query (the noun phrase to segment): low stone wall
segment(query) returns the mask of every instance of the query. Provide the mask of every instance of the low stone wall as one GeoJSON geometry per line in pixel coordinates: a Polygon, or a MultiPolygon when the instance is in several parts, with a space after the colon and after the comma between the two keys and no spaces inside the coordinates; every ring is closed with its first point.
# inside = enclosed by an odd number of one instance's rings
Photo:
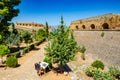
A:
{"type": "Polygon", "coordinates": [[[89,55],[90,56],[95,59],[99,59],[103,61],[104,62],[106,66],[112,66],[110,65],[118,66],[120,69],[120,31],[74,31],[75,38],[79,45],[84,45],[86,48],[87,49],[85,53],[89,55]],[[104,33],[104,35],[102,38],[101,34],[104,33]]]}

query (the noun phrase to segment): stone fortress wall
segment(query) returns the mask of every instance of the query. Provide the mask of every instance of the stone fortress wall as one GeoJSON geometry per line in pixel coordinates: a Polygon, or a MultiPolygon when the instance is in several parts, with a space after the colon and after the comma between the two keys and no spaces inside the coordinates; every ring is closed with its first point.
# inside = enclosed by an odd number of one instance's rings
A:
{"type": "Polygon", "coordinates": [[[30,31],[35,30],[44,29],[46,27],[42,24],[39,24],[35,23],[31,22],[33,23],[20,22],[16,22],[15,28],[16,27],[18,29],[26,30],[30,31]]]}
{"type": "Polygon", "coordinates": [[[72,30],[120,30],[120,14],[116,14],[110,13],[109,14],[105,14],[100,16],[97,16],[89,18],[79,20],[73,21],[71,22],[70,26],[72,30]]]}
{"type": "Polygon", "coordinates": [[[34,27],[44,27],[44,25],[42,24],[33,23],[32,21],[32,23],[20,22],[16,22],[16,26],[20,27],[23,26],[21,27],[26,26],[31,27],[29,26],[34,27]]]}

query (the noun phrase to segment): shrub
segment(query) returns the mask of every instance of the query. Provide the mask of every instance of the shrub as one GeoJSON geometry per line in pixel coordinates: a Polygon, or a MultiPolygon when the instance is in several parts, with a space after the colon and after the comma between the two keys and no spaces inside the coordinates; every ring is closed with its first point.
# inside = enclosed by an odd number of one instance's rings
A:
{"type": "Polygon", "coordinates": [[[0,45],[2,43],[3,37],[0,33],[0,45]]]}
{"type": "Polygon", "coordinates": [[[93,77],[93,76],[95,69],[94,67],[89,67],[85,69],[86,76],[87,74],[89,77],[93,77]]]}
{"type": "Polygon", "coordinates": [[[27,31],[22,31],[20,35],[22,39],[23,40],[24,40],[26,44],[29,44],[33,42],[32,38],[31,33],[30,33],[27,31]]]}
{"type": "Polygon", "coordinates": [[[6,65],[10,67],[17,67],[18,65],[18,61],[16,57],[12,56],[8,57],[6,61],[6,65]]]}
{"type": "Polygon", "coordinates": [[[116,79],[112,76],[111,75],[111,74],[107,72],[103,72],[98,69],[96,69],[93,75],[95,76],[93,76],[94,80],[114,80],[116,79]]]}
{"type": "Polygon", "coordinates": [[[103,62],[102,62],[98,60],[97,60],[93,62],[91,66],[94,67],[104,69],[104,65],[103,62]]]}
{"type": "Polygon", "coordinates": [[[23,50],[23,53],[25,53],[29,52],[29,47],[25,47],[23,50]]]}
{"type": "Polygon", "coordinates": [[[39,41],[35,43],[35,46],[37,46],[42,42],[40,41],[39,41]]]}
{"type": "Polygon", "coordinates": [[[94,80],[114,80],[116,79],[112,76],[111,75],[109,72],[103,72],[99,67],[99,69],[92,67],[90,67],[86,69],[85,72],[87,75],[94,78],[94,80]]]}
{"type": "Polygon", "coordinates": [[[104,37],[105,33],[103,31],[101,34],[101,37],[104,37]]]}
{"type": "Polygon", "coordinates": [[[104,72],[102,76],[104,78],[101,80],[114,80],[116,79],[112,76],[111,75],[109,72],[104,72]]]}
{"type": "Polygon", "coordinates": [[[7,46],[11,47],[14,46],[14,45],[19,47],[19,46],[21,42],[21,40],[19,39],[21,39],[20,35],[14,33],[10,33],[8,36],[7,34],[4,40],[4,42],[7,46]]]}
{"type": "MultiPolygon", "coordinates": [[[[30,51],[35,48],[36,45],[38,45],[44,41],[46,39],[42,39],[44,40],[39,41],[34,44],[30,45],[29,47],[25,47],[23,50],[23,53],[26,53],[30,51]]],[[[16,57],[16,58],[20,56],[20,51],[16,51],[18,52],[14,52],[12,55],[16,57]]]]}
{"type": "Polygon", "coordinates": [[[86,49],[85,46],[79,46],[78,45],[77,50],[82,53],[81,57],[84,61],[85,59],[85,53],[86,49]]]}
{"type": "Polygon", "coordinates": [[[16,51],[18,52],[13,52],[15,53],[11,54],[17,58],[20,57],[20,51],[16,51]]]}
{"type": "Polygon", "coordinates": [[[81,52],[84,53],[85,53],[86,49],[85,46],[82,46],[81,48],[81,52]]]}
{"type": "Polygon", "coordinates": [[[82,53],[81,57],[84,61],[85,59],[85,53],[82,53]]]}
{"type": "Polygon", "coordinates": [[[100,69],[95,69],[97,70],[94,70],[93,76],[94,80],[104,80],[102,78],[103,72],[100,71],[100,69]]]}
{"type": "Polygon", "coordinates": [[[35,45],[34,44],[30,45],[29,51],[30,49],[30,51],[35,48],[35,45]]]}
{"type": "Polygon", "coordinates": [[[82,46],[78,46],[78,51],[82,53],[85,53],[86,49],[84,45],[82,46]]]}
{"type": "Polygon", "coordinates": [[[45,42],[45,38],[39,41],[34,44],[36,46],[40,45],[44,40],[45,42]]]}
{"type": "Polygon", "coordinates": [[[39,29],[36,35],[36,38],[39,42],[39,40],[43,40],[46,36],[46,33],[44,29],[39,29]]]}
{"type": "Polygon", "coordinates": [[[120,71],[117,67],[113,66],[112,65],[109,69],[109,73],[113,76],[119,79],[120,79],[120,71]]]}
{"type": "Polygon", "coordinates": [[[9,48],[5,45],[0,45],[0,56],[2,57],[7,54],[11,52],[10,51],[9,48]]]}

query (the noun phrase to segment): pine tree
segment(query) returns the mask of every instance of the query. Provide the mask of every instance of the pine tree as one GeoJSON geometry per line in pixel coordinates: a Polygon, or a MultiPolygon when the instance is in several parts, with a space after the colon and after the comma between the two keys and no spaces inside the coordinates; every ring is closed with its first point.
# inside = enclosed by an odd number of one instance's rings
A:
{"type": "Polygon", "coordinates": [[[49,59],[51,63],[55,63],[57,62],[61,68],[68,62],[72,60],[73,60],[74,57],[76,53],[77,49],[77,43],[73,37],[73,36],[70,32],[69,28],[65,29],[63,23],[63,21],[64,23],[63,18],[61,18],[61,27],[60,27],[52,33],[53,35],[53,37],[50,41],[48,45],[45,49],[46,52],[45,55],[46,58],[50,58],[49,59]]]}
{"type": "Polygon", "coordinates": [[[46,37],[48,38],[49,35],[49,31],[48,22],[46,22],[45,33],[46,31],[46,37]]]}
{"type": "Polygon", "coordinates": [[[61,16],[61,22],[60,29],[63,34],[64,32],[64,23],[63,16],[61,16]]]}

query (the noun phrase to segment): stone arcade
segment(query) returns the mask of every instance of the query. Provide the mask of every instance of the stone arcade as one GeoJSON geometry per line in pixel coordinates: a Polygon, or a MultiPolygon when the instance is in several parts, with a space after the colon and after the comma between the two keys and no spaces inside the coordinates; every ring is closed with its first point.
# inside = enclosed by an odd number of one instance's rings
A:
{"type": "Polygon", "coordinates": [[[71,22],[70,26],[72,30],[120,30],[120,14],[115,14],[109,13],[111,14],[107,14],[99,16],[89,18],[73,21],[71,22]]]}

